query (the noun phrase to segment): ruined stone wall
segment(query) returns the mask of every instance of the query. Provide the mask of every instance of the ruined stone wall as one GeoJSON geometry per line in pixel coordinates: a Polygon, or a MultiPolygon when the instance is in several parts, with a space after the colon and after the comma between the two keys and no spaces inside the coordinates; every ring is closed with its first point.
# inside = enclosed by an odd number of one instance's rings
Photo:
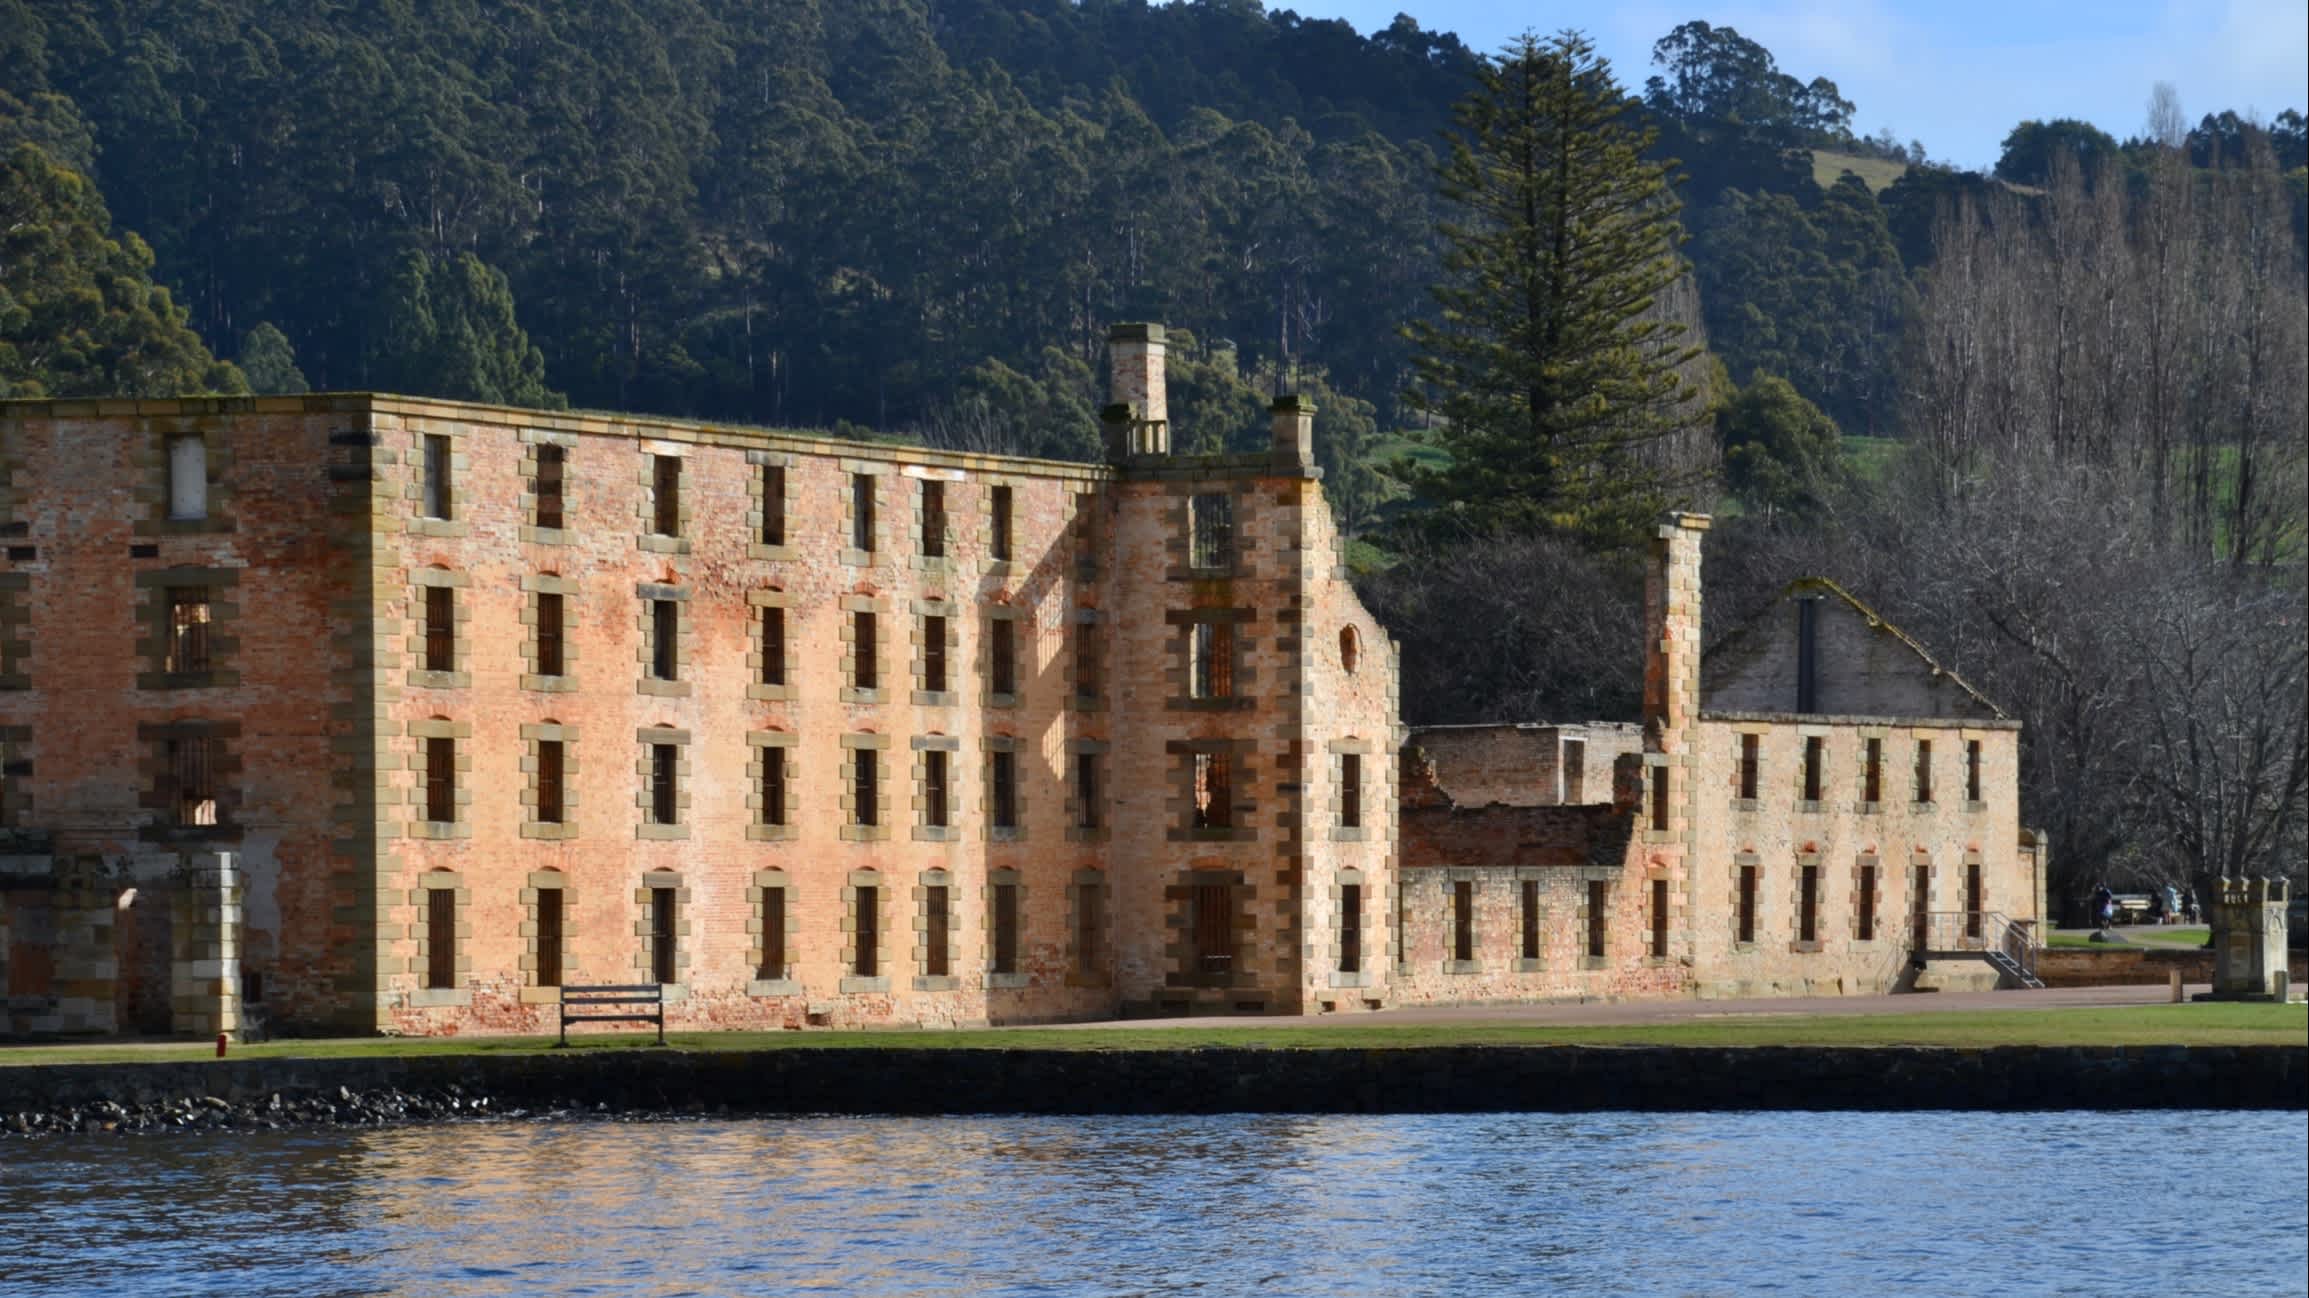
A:
{"type": "Polygon", "coordinates": [[[330,628],[352,577],[331,541],[334,441],[361,422],[360,402],[317,397],[184,401],[45,401],[0,405],[0,529],[7,543],[0,578],[0,814],[9,835],[37,835],[39,848],[10,867],[9,907],[49,932],[39,976],[15,961],[12,999],[73,1001],[69,1011],[14,1014],[30,1030],[169,1030],[173,898],[183,856],[222,848],[239,854],[246,888],[244,944],[257,1000],[269,1014],[328,1021],[344,1010],[349,965],[333,923],[333,689],[347,664],[335,657],[330,628]],[[205,665],[169,664],[169,589],[205,591],[205,665]],[[214,802],[180,816],[165,755],[170,742],[206,744],[214,802]],[[169,455],[180,438],[205,489],[202,509],[171,511],[169,455]],[[43,897],[40,874],[57,881],[43,897]]]}
{"type": "Polygon", "coordinates": [[[1433,758],[1438,785],[1461,806],[1480,806],[1490,803],[1514,806],[1609,803],[1614,762],[1622,755],[1643,751],[1643,729],[1631,724],[1600,722],[1574,725],[1531,724],[1461,725],[1413,728],[1411,741],[1433,758]],[[1570,754],[1575,745],[1581,754],[1575,763],[1570,754]]]}
{"type": "MultiPolygon", "coordinates": [[[[1967,869],[1979,867],[1979,910],[2035,921],[2039,888],[2018,845],[2017,771],[2018,726],[2009,722],[1909,721],[1710,713],[1697,729],[1699,830],[1694,850],[1695,899],[1691,911],[1694,960],[1702,996],[1877,994],[1889,990],[1904,969],[1916,912],[1965,912],[1967,869]],[[1753,941],[1738,940],[1738,875],[1743,864],[1757,870],[1753,941]],[[1932,801],[1915,801],[1915,758],[1919,741],[1933,744],[1932,801]],[[1802,869],[1816,868],[1815,934],[1809,943],[1801,936],[1802,869]],[[1807,801],[1803,784],[1806,739],[1821,740],[1820,798],[1807,801]],[[1756,798],[1741,798],[1742,735],[1757,740],[1756,798]],[[1966,799],[1966,743],[1980,743],[1982,801],[1966,799]],[[1865,761],[1870,738],[1880,745],[1878,799],[1865,800],[1865,761]],[[1874,868],[1873,935],[1863,935],[1862,879],[1874,868]]],[[[1993,983],[1993,973],[1953,967],[1936,970],[1940,979],[1993,983]]]]}

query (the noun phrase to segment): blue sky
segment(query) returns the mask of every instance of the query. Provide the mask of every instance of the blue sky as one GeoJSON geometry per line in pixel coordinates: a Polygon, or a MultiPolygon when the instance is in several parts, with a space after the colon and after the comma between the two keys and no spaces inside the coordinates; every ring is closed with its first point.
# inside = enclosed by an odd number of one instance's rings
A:
{"type": "Polygon", "coordinates": [[[1933,157],[1969,167],[1993,164],[2005,134],[2021,120],[2075,117],[2093,122],[2120,139],[2139,132],[2153,82],[2173,82],[2189,121],[2219,109],[2254,110],[2263,120],[2309,103],[2309,4],[2301,0],[1818,0],[1623,0],[1609,5],[1551,0],[1267,0],[1269,10],[1291,8],[1308,17],[1345,18],[1366,34],[1408,12],[1426,29],[1455,31],[1473,48],[1491,52],[1525,28],[1547,33],[1570,26],[1587,32],[1626,86],[1638,86],[1649,73],[1650,44],[1682,22],[1696,18],[1735,28],[1772,51],[1781,69],[1803,80],[1827,75],[1857,107],[1853,126],[1864,135],[1889,125],[1901,140],[1921,139],[1933,157]]]}

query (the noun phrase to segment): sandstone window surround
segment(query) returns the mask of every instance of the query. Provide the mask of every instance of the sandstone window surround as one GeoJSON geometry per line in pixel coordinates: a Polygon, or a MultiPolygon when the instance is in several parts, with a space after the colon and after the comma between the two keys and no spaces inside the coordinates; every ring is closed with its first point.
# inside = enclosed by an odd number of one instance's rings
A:
{"type": "Polygon", "coordinates": [[[786,561],[797,557],[790,536],[795,513],[795,456],[784,451],[748,450],[745,457],[750,470],[747,524],[752,539],[748,547],[748,558],[766,561],[786,561]]]}
{"type": "Polygon", "coordinates": [[[1073,493],[1070,523],[1073,536],[1076,584],[1081,587],[1090,587],[1099,581],[1106,534],[1106,497],[1097,490],[1073,493]]]}
{"type": "Polygon", "coordinates": [[[1091,739],[1067,740],[1067,751],[1073,765],[1072,782],[1065,809],[1068,821],[1067,841],[1092,843],[1109,841],[1106,766],[1110,746],[1107,741],[1091,739]]]}
{"type": "Polygon", "coordinates": [[[411,666],[405,675],[405,684],[416,689],[465,689],[472,684],[464,647],[470,640],[464,629],[472,614],[469,600],[458,597],[458,592],[470,585],[470,573],[437,565],[409,571],[408,635],[405,645],[411,666]]]}
{"type": "MultiPolygon", "coordinates": [[[[32,573],[17,571],[0,572],[0,691],[29,690],[32,686],[30,663],[32,654],[30,593],[32,582],[32,573]]],[[[154,625],[148,616],[147,627],[154,625]]]]}
{"type": "Polygon", "coordinates": [[[1225,492],[1205,492],[1192,495],[1188,502],[1188,568],[1199,573],[1231,572],[1236,565],[1235,522],[1234,498],[1225,492]]]}
{"type": "Polygon", "coordinates": [[[689,589],[658,582],[642,582],[636,584],[639,674],[635,692],[652,697],[689,698],[694,690],[688,678],[689,655],[682,608],[691,598],[689,589]]]}
{"type": "Polygon", "coordinates": [[[752,940],[751,961],[755,973],[746,990],[750,996],[787,996],[800,994],[803,988],[795,975],[797,956],[795,945],[793,884],[785,870],[773,868],[754,871],[747,893],[749,915],[747,930],[752,940]]]}
{"type": "Polygon", "coordinates": [[[1760,803],[1762,732],[1744,731],[1736,735],[1738,750],[1736,774],[1736,784],[1733,807],[1735,811],[1752,812],[1759,809],[1760,803]]]}
{"type": "Polygon", "coordinates": [[[1109,898],[1107,876],[1098,869],[1080,868],[1073,872],[1068,885],[1070,924],[1069,971],[1066,980],[1068,986],[1105,987],[1112,983],[1106,960],[1111,941],[1109,933],[1109,898]]]}
{"type": "Polygon", "coordinates": [[[1255,983],[1243,957],[1247,938],[1255,931],[1249,913],[1257,898],[1240,871],[1212,869],[1179,870],[1173,883],[1165,887],[1165,899],[1176,918],[1167,928],[1173,937],[1164,950],[1170,967],[1165,976],[1166,987],[1230,989],[1255,983]]]}
{"type": "Polygon", "coordinates": [[[1025,988],[1031,982],[1024,964],[1024,949],[1026,917],[1026,890],[1021,873],[1016,869],[1000,868],[988,870],[984,906],[986,921],[986,986],[991,990],[1025,988]]]}
{"type": "Polygon", "coordinates": [[[958,737],[932,733],[911,738],[914,822],[913,837],[915,841],[950,842],[960,841],[962,834],[954,824],[953,810],[957,805],[954,786],[961,742],[958,737]]]}
{"type": "Polygon", "coordinates": [[[518,964],[524,976],[519,998],[523,1004],[558,1004],[562,984],[579,980],[570,940],[577,901],[577,890],[570,886],[567,875],[556,868],[530,872],[519,895],[525,917],[520,928],[524,948],[518,964]]]}
{"type": "Polygon", "coordinates": [[[1918,738],[1915,746],[1912,811],[1919,812],[1930,810],[1934,803],[1933,740],[1918,738]]]}
{"type": "Polygon", "coordinates": [[[958,704],[960,696],[954,686],[952,669],[960,650],[959,624],[953,605],[945,599],[932,597],[913,600],[912,667],[912,690],[910,700],[917,707],[949,707],[958,704]]]}
{"type": "Polygon", "coordinates": [[[1824,727],[1798,726],[1801,758],[1797,790],[1797,813],[1802,814],[1819,814],[1825,810],[1824,798],[1827,778],[1828,745],[1828,730],[1824,727]]]}
{"type": "Polygon", "coordinates": [[[793,731],[757,730],[746,735],[750,756],[747,775],[750,792],[746,802],[751,813],[745,837],[750,841],[791,841],[797,838],[798,805],[792,779],[794,768],[791,751],[799,741],[793,731]]]}
{"type": "Polygon", "coordinates": [[[993,842],[1019,842],[1027,839],[1026,758],[1032,754],[1032,744],[1011,736],[993,735],[982,739],[986,773],[981,809],[986,839],[993,842]]]}
{"type": "Polygon", "coordinates": [[[1673,760],[1663,753],[1645,753],[1644,761],[1648,800],[1645,842],[1673,841],[1673,760]]]}
{"type": "Polygon", "coordinates": [[[407,900],[418,916],[413,929],[415,950],[411,966],[418,984],[408,995],[408,1008],[470,1007],[471,1001],[470,977],[472,965],[469,952],[473,937],[470,894],[457,872],[436,868],[420,874],[407,900]]]}
{"type": "MultiPolygon", "coordinates": [[[[241,683],[241,672],[225,665],[239,653],[240,639],[232,630],[238,626],[243,608],[233,596],[241,570],[235,568],[174,567],[138,571],[134,578],[140,604],[139,621],[145,630],[135,647],[141,661],[137,689],[170,690],[231,687],[241,683]]],[[[5,660],[6,604],[0,604],[0,660],[5,660]]]]}
{"type": "Polygon", "coordinates": [[[1788,950],[1796,954],[1810,954],[1822,951],[1820,918],[1823,876],[1819,855],[1808,851],[1797,854],[1793,880],[1794,890],[1790,918],[1792,938],[1788,950]]]}
{"type": "Polygon", "coordinates": [[[853,594],[840,597],[839,603],[842,616],[839,628],[842,650],[843,685],[839,689],[840,702],[874,705],[883,702],[880,624],[884,601],[871,595],[853,594]]]}
{"type": "Polygon", "coordinates": [[[1074,611],[1067,680],[1072,707],[1078,711],[1097,711],[1102,708],[1103,676],[1102,666],[1104,633],[1101,613],[1097,608],[1081,607],[1074,611]]]}
{"type": "Polygon", "coordinates": [[[1255,707],[1259,683],[1256,671],[1246,663],[1252,641],[1245,631],[1256,615],[1249,608],[1194,608],[1167,610],[1164,622],[1177,629],[1165,707],[1173,710],[1202,711],[1246,710],[1255,707]]]}
{"type": "Polygon", "coordinates": [[[1865,815],[1878,814],[1883,800],[1884,748],[1885,733],[1880,729],[1864,729],[1860,732],[1862,748],[1862,768],[1857,813],[1865,815]]]}
{"type": "Polygon", "coordinates": [[[878,502],[879,480],[889,467],[875,462],[844,458],[839,462],[841,469],[849,475],[845,493],[843,518],[845,545],[839,556],[840,563],[862,567],[876,563],[878,546],[878,502]]]}
{"type": "Polygon", "coordinates": [[[689,753],[692,737],[688,730],[662,725],[636,729],[635,736],[639,754],[636,767],[639,784],[636,795],[638,818],[634,838],[643,841],[674,841],[690,839],[690,793],[692,774],[689,753]]]}
{"type": "Polygon", "coordinates": [[[461,485],[471,470],[469,455],[463,450],[464,433],[455,427],[421,427],[411,438],[405,491],[410,515],[403,527],[408,536],[438,538],[460,538],[469,535],[470,527],[462,514],[461,485]]]}
{"type": "Polygon", "coordinates": [[[1035,651],[1035,626],[1030,608],[999,601],[984,608],[983,704],[988,707],[1009,708],[1020,705],[1027,681],[1036,669],[1039,655],[1035,651]]]}
{"type": "Polygon", "coordinates": [[[235,530],[234,453],[231,438],[204,433],[186,423],[161,428],[133,451],[137,482],[134,493],[138,516],[132,528],[137,537],[225,533],[235,530]]]}
{"type": "Polygon", "coordinates": [[[915,481],[917,498],[915,511],[909,527],[914,569],[930,573],[945,573],[954,547],[954,534],[949,513],[949,483],[960,484],[964,478],[959,470],[909,465],[900,470],[902,476],[915,481]]]}
{"type": "Polygon", "coordinates": [[[685,485],[686,459],[696,448],[678,442],[644,441],[636,468],[637,498],[635,509],[638,548],[643,552],[665,555],[686,555],[692,553],[692,509],[689,497],[694,493],[685,485]]]}
{"type": "Polygon", "coordinates": [[[840,840],[852,842],[884,841],[890,838],[890,793],[882,776],[882,751],[889,747],[889,736],[868,731],[841,735],[840,741],[843,763],[837,777],[844,823],[840,826],[840,840]]]}
{"type": "Polygon", "coordinates": [[[1932,902],[1934,867],[1927,852],[1920,848],[1913,851],[1908,875],[1911,939],[1915,947],[1921,949],[1926,945],[1929,935],[1927,931],[1932,902]]]}
{"type": "Polygon", "coordinates": [[[1669,879],[1665,874],[1655,870],[1647,874],[1646,881],[1649,894],[1648,914],[1650,928],[1647,958],[1655,964],[1667,962],[1669,955],[1669,942],[1675,914],[1669,879]]]}
{"type": "Polygon", "coordinates": [[[1985,810],[1983,795],[1983,744],[1980,738],[1967,736],[1963,738],[1965,779],[1965,812],[1976,813],[1985,810]]]}
{"type": "Polygon", "coordinates": [[[1250,766],[1256,752],[1256,741],[1237,739],[1166,740],[1165,751],[1173,760],[1167,839],[1174,842],[1252,842],[1258,837],[1253,822],[1256,810],[1250,766]]]}
{"type": "Polygon", "coordinates": [[[578,597],[579,582],[551,572],[522,576],[520,584],[525,596],[520,620],[528,632],[523,643],[524,669],[518,684],[522,690],[547,693],[574,692],[580,685],[574,669],[580,654],[579,640],[569,634],[571,603],[578,597]]]}
{"type": "Polygon", "coordinates": [[[947,991],[956,989],[961,981],[954,975],[955,935],[955,890],[951,873],[942,867],[923,871],[913,889],[914,978],[911,984],[916,991],[947,991]]]}
{"type": "Polygon", "coordinates": [[[1531,872],[1520,869],[1517,873],[1519,938],[1518,957],[1511,967],[1516,973],[1541,972],[1544,968],[1543,924],[1544,916],[1541,898],[1542,880],[1531,872]]]}
{"type": "Polygon", "coordinates": [[[688,999],[688,974],[691,964],[693,897],[682,873],[667,869],[655,869],[645,872],[632,896],[635,909],[634,934],[636,941],[633,965],[638,981],[660,984],[665,1001],[672,1003],[688,999]]]}
{"type": "Polygon", "coordinates": [[[883,972],[883,905],[884,877],[872,868],[850,871],[843,889],[843,935],[842,967],[846,971],[836,985],[840,994],[869,994],[888,993],[891,979],[883,972]]]}
{"type": "Polygon", "coordinates": [[[466,809],[472,797],[469,786],[471,724],[440,717],[406,722],[406,734],[414,741],[410,761],[411,774],[417,794],[414,817],[405,831],[412,839],[447,840],[471,838],[472,825],[466,809]]]}
{"type": "Polygon", "coordinates": [[[748,606],[754,610],[754,642],[747,658],[749,677],[746,693],[749,699],[765,701],[788,701],[795,697],[794,674],[790,651],[793,596],[775,586],[747,591],[748,606]]]}
{"type": "Polygon", "coordinates": [[[237,839],[242,833],[239,823],[241,758],[236,746],[241,737],[241,722],[182,718],[171,722],[137,724],[137,738],[146,755],[140,764],[144,790],[139,797],[140,806],[154,813],[153,820],[139,831],[141,840],[160,843],[195,843],[237,839]]]}
{"type": "Polygon", "coordinates": [[[578,744],[579,727],[548,720],[540,723],[521,725],[518,732],[524,748],[520,766],[526,779],[521,797],[525,815],[518,835],[527,840],[562,841],[578,838],[579,776],[578,744]]]}
{"type": "Polygon", "coordinates": [[[561,546],[574,543],[577,535],[570,526],[571,512],[572,461],[580,442],[577,434],[524,427],[517,434],[522,450],[520,470],[524,494],[520,540],[531,544],[561,546]]]}
{"type": "Polygon", "coordinates": [[[1963,908],[1966,938],[1976,940],[1983,936],[1983,916],[1988,907],[1983,874],[1983,860],[1977,848],[1966,848],[1963,857],[1963,908]]]}

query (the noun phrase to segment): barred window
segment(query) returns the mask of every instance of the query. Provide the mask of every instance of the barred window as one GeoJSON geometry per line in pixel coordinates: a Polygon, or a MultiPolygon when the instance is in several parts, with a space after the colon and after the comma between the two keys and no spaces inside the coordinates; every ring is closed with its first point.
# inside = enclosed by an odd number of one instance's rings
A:
{"type": "Polygon", "coordinates": [[[1216,829],[1233,828],[1234,821],[1230,755],[1223,753],[1198,753],[1193,755],[1192,777],[1193,787],[1194,827],[1200,829],[1216,829]]]}
{"type": "Polygon", "coordinates": [[[929,692],[945,692],[949,687],[947,640],[947,618],[941,615],[928,615],[923,618],[923,689],[929,692]]]}
{"type": "Polygon", "coordinates": [[[879,888],[875,886],[860,886],[855,888],[854,941],[853,975],[860,977],[876,977],[879,969],[879,888]]]}
{"type": "Polygon", "coordinates": [[[565,610],[563,594],[541,591],[536,597],[535,611],[537,659],[537,673],[544,676],[559,676],[565,674],[565,610]]]}
{"type": "Polygon", "coordinates": [[[424,669],[431,672],[451,672],[455,670],[455,590],[444,586],[429,586],[425,588],[424,609],[424,669]]]}
{"type": "Polygon", "coordinates": [[[1102,882],[1082,882],[1075,885],[1076,903],[1076,968],[1079,973],[1088,974],[1096,971],[1103,959],[1102,946],[1105,904],[1105,889],[1102,882]]]}
{"type": "Polygon", "coordinates": [[[196,673],[211,670],[210,630],[213,614],[211,592],[208,587],[171,587],[166,590],[169,635],[164,655],[163,670],[170,673],[196,673]]]}
{"type": "Polygon", "coordinates": [[[931,827],[945,827],[949,825],[949,755],[946,751],[933,749],[924,752],[924,797],[923,816],[924,824],[931,827]]]}
{"type": "Polygon", "coordinates": [[[445,737],[432,737],[425,740],[426,754],[425,802],[428,820],[437,823],[452,823],[456,821],[456,740],[445,737]]]}
{"type": "Polygon", "coordinates": [[[1801,865],[1799,872],[1798,941],[1806,943],[1817,942],[1818,934],[1819,871],[1817,865],[1801,865]]]}
{"type": "Polygon", "coordinates": [[[879,757],[874,750],[861,748],[853,751],[853,823],[860,826],[873,826],[879,823],[878,812],[879,757]]]}
{"type": "Polygon", "coordinates": [[[215,779],[220,743],[213,737],[197,736],[166,740],[164,757],[171,786],[170,806],[171,823],[179,827],[203,827],[219,825],[219,811],[215,779]]]}
{"type": "Polygon", "coordinates": [[[1078,698],[1089,699],[1096,698],[1100,691],[1098,644],[1095,623],[1079,620],[1074,627],[1073,653],[1075,674],[1075,693],[1078,698]]]}
{"type": "Polygon", "coordinates": [[[1213,570],[1231,568],[1234,562],[1234,529],[1232,497],[1222,493],[1197,494],[1190,499],[1191,532],[1190,565],[1194,569],[1213,570]]]}
{"type": "Polygon", "coordinates": [[[1361,758],[1358,753],[1341,754],[1340,763],[1341,796],[1339,824],[1345,828],[1359,828],[1362,823],[1362,779],[1361,758]]]}
{"type": "Polygon", "coordinates": [[[776,747],[759,748],[761,766],[760,809],[760,823],[765,826],[775,827],[786,825],[787,785],[788,774],[785,749],[776,747]]]}
{"type": "Polygon", "coordinates": [[[675,887],[650,887],[650,913],[649,918],[650,960],[652,980],[660,985],[678,982],[678,892],[675,887]]]}
{"type": "Polygon", "coordinates": [[[1875,939],[1877,896],[1877,868],[1873,863],[1860,866],[1855,901],[1857,911],[1856,922],[1856,938],[1860,941],[1871,941],[1875,939]]]}
{"type": "Polygon", "coordinates": [[[930,977],[945,977],[951,974],[952,925],[951,887],[943,884],[926,886],[924,895],[925,929],[924,974],[930,977]]]}
{"type": "Polygon", "coordinates": [[[679,745],[661,743],[650,745],[650,824],[673,825],[679,823],[678,769],[679,745]]]}
{"type": "Polygon", "coordinates": [[[563,740],[540,740],[538,744],[536,761],[537,773],[535,818],[538,822],[550,824],[563,823],[566,815],[565,774],[565,753],[563,740]]]}
{"type": "Polygon", "coordinates": [[[542,888],[537,891],[536,916],[536,985],[540,987],[559,987],[563,981],[564,923],[564,891],[559,888],[542,888]]]}
{"type": "Polygon", "coordinates": [[[1220,699],[1233,697],[1234,626],[1229,622],[1202,621],[1191,624],[1190,632],[1190,697],[1197,699],[1220,699]]]}
{"type": "Polygon", "coordinates": [[[865,691],[879,687],[878,656],[878,627],[876,614],[870,611],[858,611],[853,613],[853,687],[865,691]]]}

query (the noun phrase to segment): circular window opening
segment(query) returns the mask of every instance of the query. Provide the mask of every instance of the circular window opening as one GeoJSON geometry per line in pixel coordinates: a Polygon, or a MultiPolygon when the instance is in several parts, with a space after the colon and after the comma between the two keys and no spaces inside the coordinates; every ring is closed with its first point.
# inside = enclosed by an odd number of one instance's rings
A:
{"type": "Polygon", "coordinates": [[[1342,628],[1339,635],[1340,658],[1345,672],[1352,673],[1356,671],[1360,655],[1359,640],[1355,629],[1350,626],[1342,628]]]}

